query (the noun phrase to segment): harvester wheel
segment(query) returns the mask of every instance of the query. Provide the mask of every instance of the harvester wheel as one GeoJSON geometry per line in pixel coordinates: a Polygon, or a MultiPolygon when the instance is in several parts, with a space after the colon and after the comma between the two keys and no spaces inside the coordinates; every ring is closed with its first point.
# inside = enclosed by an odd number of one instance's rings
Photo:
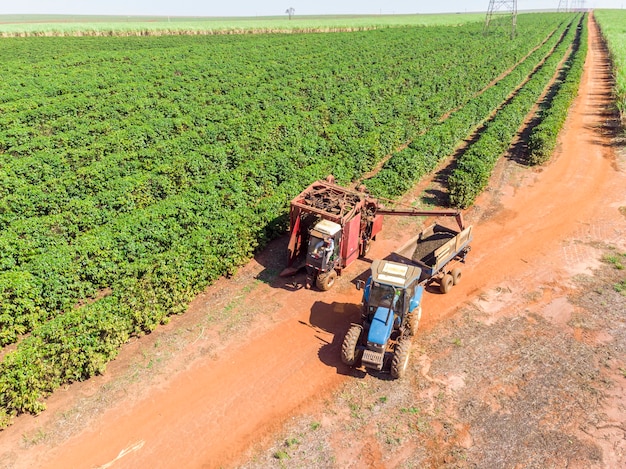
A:
{"type": "Polygon", "coordinates": [[[367,255],[371,247],[371,240],[368,240],[363,242],[361,248],[360,257],[363,258],[367,255]]]}
{"type": "Polygon", "coordinates": [[[406,373],[408,366],[408,364],[410,353],[411,340],[399,340],[397,343],[391,365],[391,374],[393,378],[398,379],[403,378],[406,373]]]}
{"type": "Polygon", "coordinates": [[[457,268],[456,268],[451,271],[451,275],[453,279],[453,285],[456,285],[460,282],[462,274],[461,269],[457,268]]]}
{"type": "Polygon", "coordinates": [[[421,318],[422,310],[421,306],[420,306],[410,313],[409,318],[409,334],[413,336],[417,334],[419,327],[419,323],[421,318]]]}
{"type": "Polygon", "coordinates": [[[362,330],[360,326],[353,324],[345,335],[341,350],[341,358],[343,363],[349,366],[353,366],[357,362],[360,357],[360,352],[356,349],[362,330]]]}
{"type": "Polygon", "coordinates": [[[337,277],[337,272],[334,270],[332,270],[326,274],[322,274],[318,275],[316,282],[316,286],[323,291],[327,291],[331,289],[334,284],[337,277]]]}
{"type": "Polygon", "coordinates": [[[441,280],[440,287],[441,292],[444,294],[448,293],[451,289],[454,284],[453,276],[449,274],[445,274],[442,278],[441,280]]]}

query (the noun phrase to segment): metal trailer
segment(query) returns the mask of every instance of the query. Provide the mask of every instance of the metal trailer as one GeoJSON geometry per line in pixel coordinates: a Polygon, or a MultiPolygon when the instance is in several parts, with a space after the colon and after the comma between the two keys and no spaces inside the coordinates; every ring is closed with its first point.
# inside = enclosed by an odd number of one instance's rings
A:
{"type": "Polygon", "coordinates": [[[362,187],[355,190],[345,188],[334,183],[334,178],[330,176],[325,180],[320,180],[310,185],[291,201],[290,214],[290,238],[288,246],[288,264],[281,276],[293,275],[304,267],[307,271],[307,288],[314,284],[321,290],[330,290],[339,274],[355,260],[366,255],[377,234],[381,231],[384,215],[401,216],[454,216],[459,226],[463,226],[462,214],[457,211],[426,211],[411,209],[385,208],[379,200],[373,197],[362,187]]]}
{"type": "Polygon", "coordinates": [[[435,223],[431,225],[410,240],[403,246],[391,254],[391,259],[397,262],[418,266],[421,270],[420,283],[427,285],[433,280],[439,282],[441,293],[448,293],[452,287],[460,281],[461,275],[459,263],[464,263],[467,255],[471,248],[470,244],[472,240],[472,226],[465,227],[461,224],[458,231],[435,223]]]}
{"type": "Polygon", "coordinates": [[[379,371],[387,368],[395,379],[403,377],[408,365],[411,341],[411,337],[417,333],[422,312],[422,300],[425,286],[435,279],[439,281],[441,291],[446,294],[453,285],[459,282],[462,273],[456,263],[464,262],[472,239],[472,227],[464,227],[459,219],[459,231],[436,224],[428,227],[391,255],[391,260],[374,260],[371,269],[371,275],[366,282],[358,282],[356,287],[363,290],[361,324],[352,324],[344,338],[341,350],[342,361],[349,366],[355,366],[360,362],[364,368],[379,371]]]}

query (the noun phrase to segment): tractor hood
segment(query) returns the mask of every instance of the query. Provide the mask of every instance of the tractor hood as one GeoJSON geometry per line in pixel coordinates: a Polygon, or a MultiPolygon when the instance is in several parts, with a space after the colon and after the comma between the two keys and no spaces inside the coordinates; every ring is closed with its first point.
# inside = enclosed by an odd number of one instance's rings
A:
{"type": "Polygon", "coordinates": [[[368,338],[368,342],[380,345],[385,345],[389,338],[393,329],[394,320],[395,318],[393,310],[391,311],[389,307],[381,306],[377,308],[377,309],[369,329],[368,338]]]}

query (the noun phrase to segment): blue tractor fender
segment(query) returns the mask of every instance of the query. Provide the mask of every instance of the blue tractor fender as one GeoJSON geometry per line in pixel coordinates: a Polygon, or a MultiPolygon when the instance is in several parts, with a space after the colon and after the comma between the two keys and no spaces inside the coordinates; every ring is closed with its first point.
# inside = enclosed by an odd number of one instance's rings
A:
{"type": "Polygon", "coordinates": [[[367,305],[369,301],[371,289],[372,277],[370,276],[367,280],[364,287],[363,288],[363,296],[362,300],[364,305],[367,305]]]}
{"type": "Polygon", "coordinates": [[[368,336],[368,342],[380,345],[385,345],[389,339],[394,326],[395,316],[394,312],[390,308],[380,306],[376,311],[370,326],[368,336]]]}
{"type": "Polygon", "coordinates": [[[415,292],[413,296],[410,301],[409,309],[409,313],[413,311],[421,305],[421,303],[424,291],[424,287],[420,285],[416,287],[415,292]]]}

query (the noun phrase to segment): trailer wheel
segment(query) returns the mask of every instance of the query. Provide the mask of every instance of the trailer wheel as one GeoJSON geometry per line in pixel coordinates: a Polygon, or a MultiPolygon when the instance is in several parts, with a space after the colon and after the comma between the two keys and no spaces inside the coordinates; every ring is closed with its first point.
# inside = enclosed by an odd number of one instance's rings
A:
{"type": "Polygon", "coordinates": [[[334,284],[337,277],[337,272],[334,270],[332,270],[326,274],[322,274],[318,275],[316,282],[316,286],[323,291],[327,291],[331,289],[334,284]]]}
{"type": "Polygon", "coordinates": [[[391,374],[393,378],[398,379],[403,378],[406,373],[408,367],[408,363],[410,354],[410,350],[411,340],[399,340],[397,343],[394,355],[392,360],[391,367],[391,374]]]}
{"type": "Polygon", "coordinates": [[[343,363],[349,366],[353,366],[357,362],[360,357],[361,352],[356,349],[362,330],[360,326],[353,324],[345,335],[341,349],[341,358],[343,363]]]}
{"type": "Polygon", "coordinates": [[[453,285],[457,285],[460,281],[462,274],[461,269],[457,268],[456,268],[451,271],[451,275],[453,279],[453,285]]]}
{"type": "Polygon", "coordinates": [[[409,334],[413,336],[417,334],[419,327],[419,323],[421,318],[422,310],[421,306],[420,306],[409,314],[408,322],[409,324],[409,334]]]}
{"type": "Polygon", "coordinates": [[[441,281],[440,286],[441,293],[445,294],[449,292],[454,284],[454,281],[452,275],[448,274],[446,274],[442,277],[441,281]]]}

